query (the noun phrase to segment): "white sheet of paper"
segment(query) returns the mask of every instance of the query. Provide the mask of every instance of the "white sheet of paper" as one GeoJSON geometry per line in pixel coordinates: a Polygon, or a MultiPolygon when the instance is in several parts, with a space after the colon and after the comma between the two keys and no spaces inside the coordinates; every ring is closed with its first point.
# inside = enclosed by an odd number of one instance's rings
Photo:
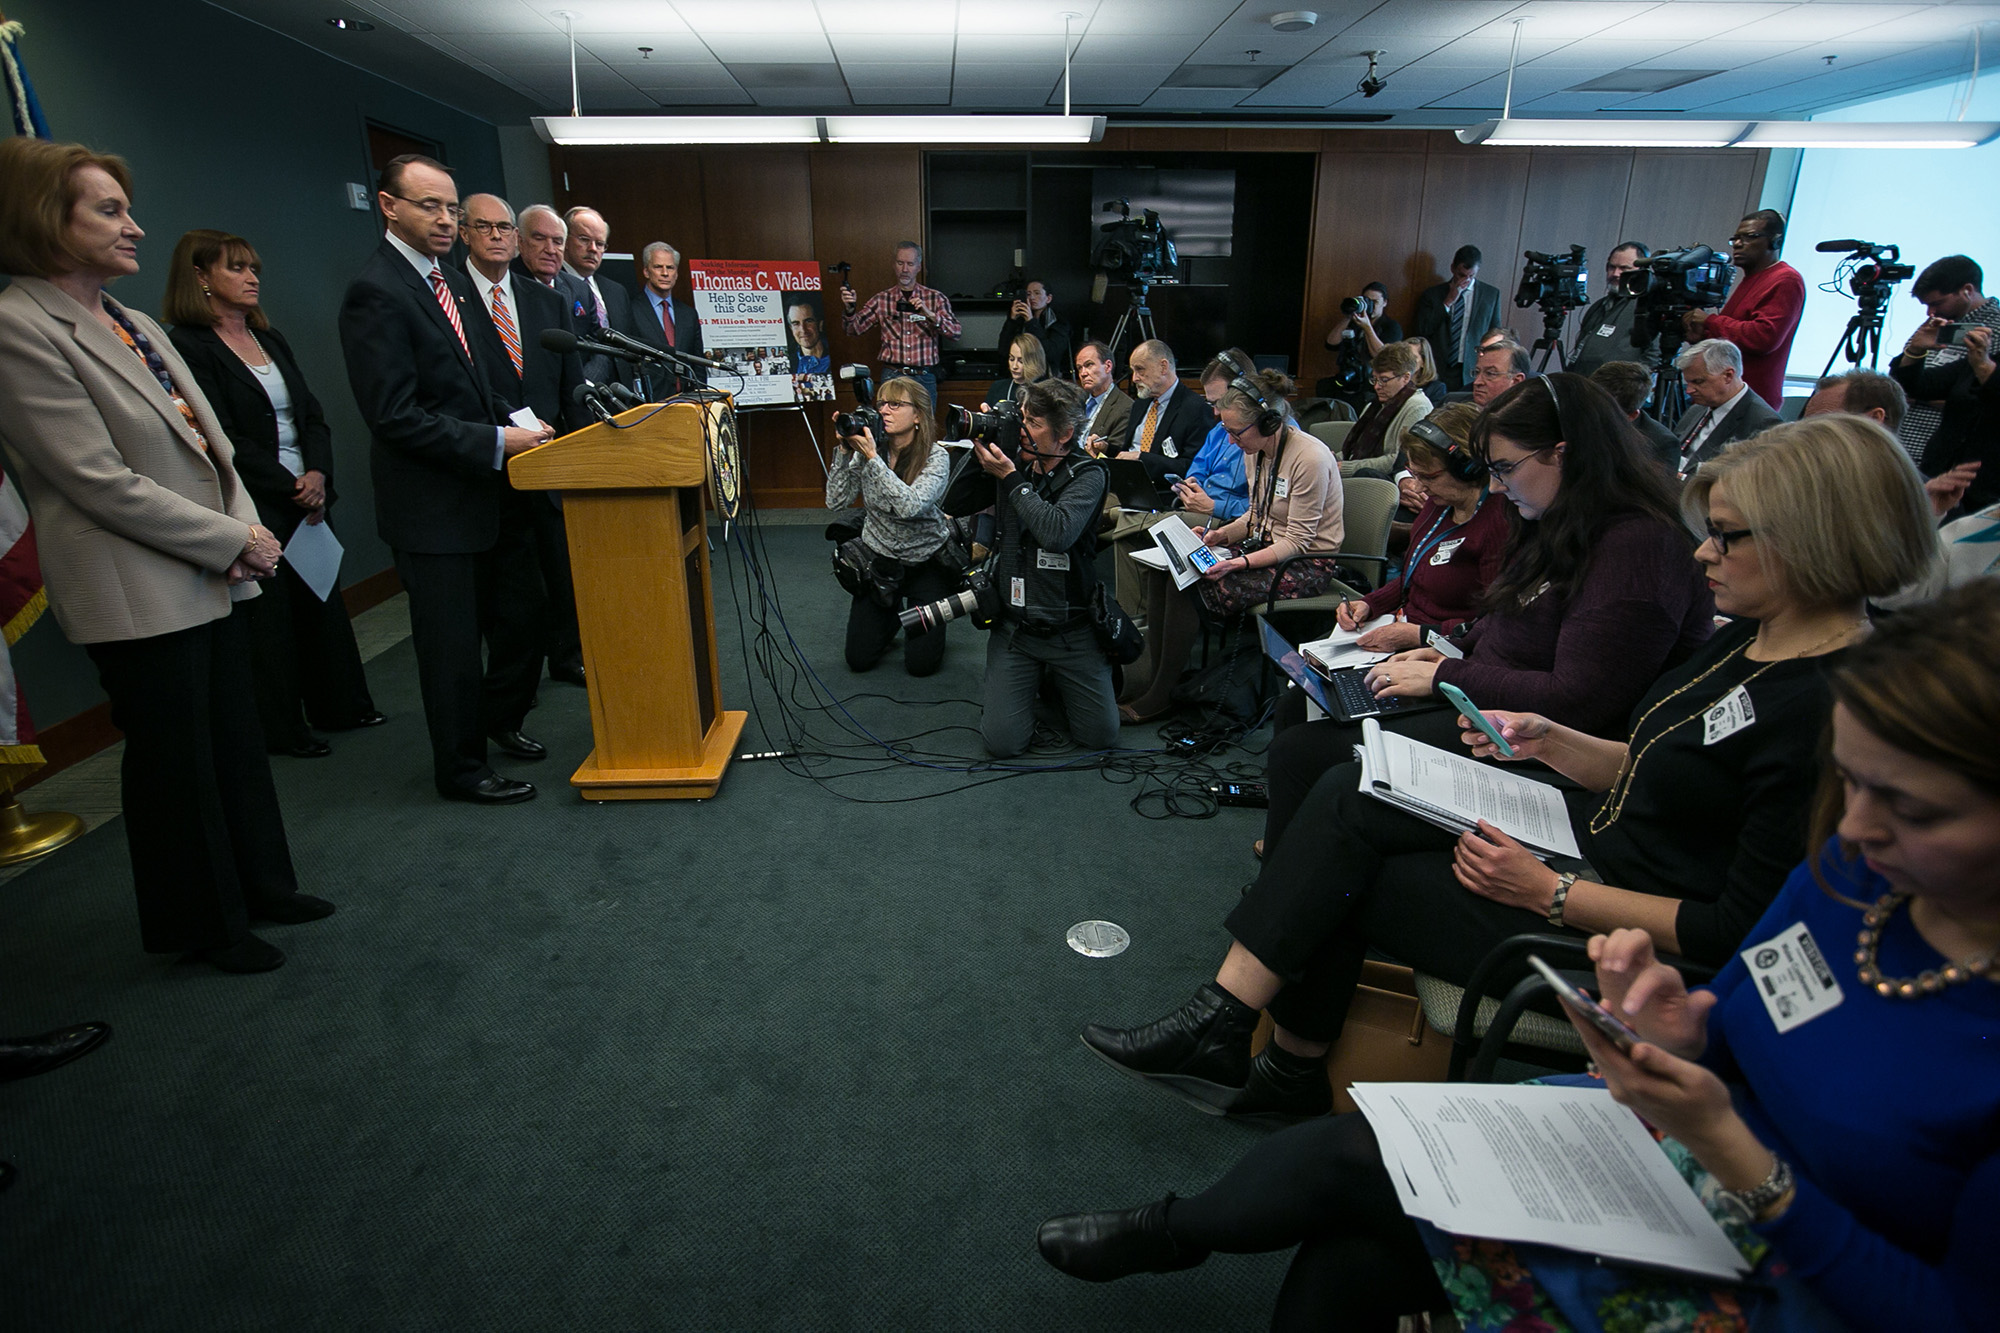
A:
{"type": "Polygon", "coordinates": [[[1575,858],[1581,855],[1561,793],[1554,786],[1505,771],[1383,729],[1374,718],[1363,721],[1361,790],[1448,829],[1466,832],[1483,819],[1543,856],[1551,852],[1575,858]]]}
{"type": "Polygon", "coordinates": [[[312,524],[301,522],[283,552],[283,557],[320,600],[325,601],[335,588],[344,549],[327,523],[312,524]]]}
{"type": "Polygon", "coordinates": [[[1301,654],[1327,672],[1354,667],[1371,665],[1386,658],[1386,653],[1362,649],[1356,646],[1358,639],[1369,631],[1395,622],[1395,616],[1384,614],[1352,631],[1336,630],[1327,637],[1299,645],[1301,654]]]}
{"type": "Polygon", "coordinates": [[[1544,1244],[1725,1279],[1741,1278],[1750,1267],[1631,1109],[1619,1105],[1602,1089],[1522,1085],[1494,1086],[1424,1083],[1355,1084],[1351,1094],[1375,1133],[1405,1210],[1455,1234],[1544,1244]]]}
{"type": "Polygon", "coordinates": [[[531,407],[523,407],[510,414],[509,420],[512,425],[526,430],[540,430],[541,422],[531,407]]]}

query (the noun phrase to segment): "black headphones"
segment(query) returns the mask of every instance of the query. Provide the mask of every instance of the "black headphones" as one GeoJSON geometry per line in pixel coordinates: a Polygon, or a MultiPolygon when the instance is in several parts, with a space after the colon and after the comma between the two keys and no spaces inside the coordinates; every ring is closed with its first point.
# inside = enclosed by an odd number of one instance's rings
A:
{"type": "Polygon", "coordinates": [[[1218,353],[1217,359],[1237,373],[1229,384],[1230,389],[1248,396],[1258,407],[1258,415],[1252,427],[1261,435],[1274,437],[1284,425],[1285,413],[1282,406],[1274,406],[1256,380],[1256,367],[1247,365],[1229,349],[1218,353]]]}
{"type": "Polygon", "coordinates": [[[1408,428],[1407,434],[1423,442],[1442,457],[1447,475],[1466,483],[1482,482],[1487,478],[1489,470],[1485,461],[1456,441],[1440,427],[1428,420],[1419,420],[1408,428]]]}

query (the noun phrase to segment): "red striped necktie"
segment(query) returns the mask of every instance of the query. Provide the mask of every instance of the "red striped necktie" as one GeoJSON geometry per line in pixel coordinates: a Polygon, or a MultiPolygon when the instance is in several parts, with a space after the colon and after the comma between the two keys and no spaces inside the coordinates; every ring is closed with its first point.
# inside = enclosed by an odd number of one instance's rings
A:
{"type": "Polygon", "coordinates": [[[430,274],[430,281],[434,294],[454,331],[469,360],[472,358],[456,303],[447,285],[441,269],[434,266],[430,274]]]}
{"type": "Polygon", "coordinates": [[[676,346],[676,340],[674,324],[671,314],[671,298],[664,298],[661,303],[661,312],[666,346],[671,348],[676,346]]]}
{"type": "Polygon", "coordinates": [[[494,285],[491,290],[492,301],[491,310],[496,327],[506,348],[518,378],[523,372],[522,350],[516,326],[507,306],[501,285],[494,285]]]}

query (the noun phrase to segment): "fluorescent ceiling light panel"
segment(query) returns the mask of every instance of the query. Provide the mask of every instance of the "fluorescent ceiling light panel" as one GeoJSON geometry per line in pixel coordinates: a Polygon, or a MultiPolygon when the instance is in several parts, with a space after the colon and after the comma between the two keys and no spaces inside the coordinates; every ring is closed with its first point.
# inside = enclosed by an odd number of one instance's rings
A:
{"type": "Polygon", "coordinates": [[[1456,133],[1462,143],[1513,146],[1583,146],[1940,149],[1974,147],[2000,138],[2000,122],[1928,122],[1882,123],[1673,119],[1645,120],[1513,119],[1487,121],[1456,133]]]}
{"type": "Polygon", "coordinates": [[[817,118],[810,116],[637,116],[533,117],[532,124],[544,141],[561,146],[821,143],[817,118]]]}
{"type": "Polygon", "coordinates": [[[834,115],[825,117],[827,140],[837,143],[1090,143],[1100,140],[1106,122],[1102,116],[1058,116],[1031,114],[1017,115],[858,116],[834,115]]]}

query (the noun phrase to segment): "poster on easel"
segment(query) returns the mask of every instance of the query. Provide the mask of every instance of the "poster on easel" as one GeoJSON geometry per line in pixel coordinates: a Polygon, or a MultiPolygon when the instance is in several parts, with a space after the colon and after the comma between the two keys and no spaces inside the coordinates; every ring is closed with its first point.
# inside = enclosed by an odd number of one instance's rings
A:
{"type": "Polygon", "coordinates": [[[733,261],[696,259],[690,262],[690,281],[707,355],[729,368],[723,373],[710,372],[710,386],[731,391],[740,407],[831,401],[834,393],[820,266],[815,261],[733,261]]]}

